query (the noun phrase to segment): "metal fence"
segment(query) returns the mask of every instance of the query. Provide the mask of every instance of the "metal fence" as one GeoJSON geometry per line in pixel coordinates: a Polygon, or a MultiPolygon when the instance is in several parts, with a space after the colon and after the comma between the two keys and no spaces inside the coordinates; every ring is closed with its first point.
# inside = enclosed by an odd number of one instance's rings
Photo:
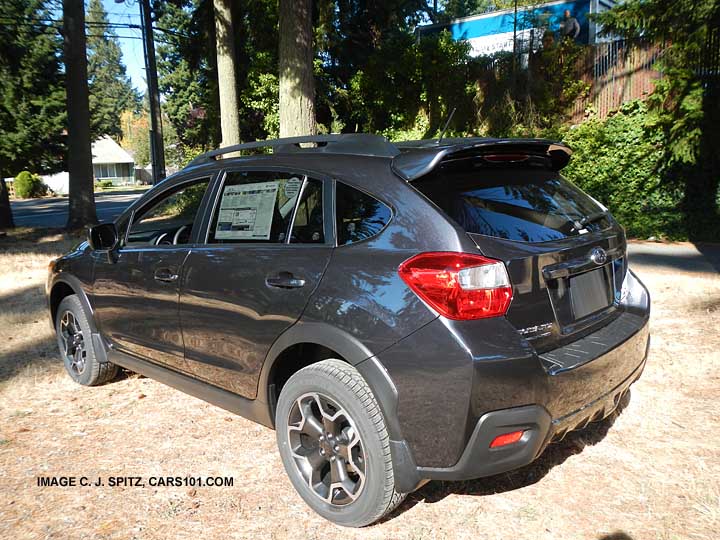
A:
{"type": "Polygon", "coordinates": [[[662,75],[655,67],[665,48],[656,44],[644,42],[632,42],[624,40],[599,43],[588,47],[585,57],[579,66],[579,78],[589,84],[590,88],[588,95],[577,100],[571,113],[571,121],[578,124],[592,111],[602,119],[628,101],[646,98],[654,89],[655,83],[662,75]]]}

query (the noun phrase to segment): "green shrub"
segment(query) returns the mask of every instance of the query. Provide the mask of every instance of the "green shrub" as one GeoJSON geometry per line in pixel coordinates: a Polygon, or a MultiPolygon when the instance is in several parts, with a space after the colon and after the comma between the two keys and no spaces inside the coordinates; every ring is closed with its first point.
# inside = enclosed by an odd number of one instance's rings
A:
{"type": "Polygon", "coordinates": [[[23,171],[15,177],[14,183],[15,195],[19,198],[38,198],[44,196],[49,192],[47,187],[39,176],[28,171],[23,171]]]}
{"type": "Polygon", "coordinates": [[[625,228],[629,237],[644,238],[654,236],[672,239],[683,239],[688,237],[682,209],[683,189],[676,183],[668,182],[664,175],[665,152],[663,131],[651,122],[646,105],[638,100],[626,104],[612,116],[603,121],[592,119],[570,129],[566,132],[564,140],[573,150],[573,157],[562,174],[604,204],[625,228]]]}
{"type": "Polygon", "coordinates": [[[101,180],[96,182],[95,184],[96,188],[101,189],[105,189],[110,188],[114,185],[113,184],[112,180],[107,179],[105,180],[101,180]]]}

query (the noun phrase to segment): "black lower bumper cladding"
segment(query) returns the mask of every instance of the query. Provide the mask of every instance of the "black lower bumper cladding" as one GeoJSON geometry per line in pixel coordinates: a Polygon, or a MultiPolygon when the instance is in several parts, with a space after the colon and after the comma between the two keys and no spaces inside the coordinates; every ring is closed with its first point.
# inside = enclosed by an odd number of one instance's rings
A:
{"type": "Polygon", "coordinates": [[[626,343],[629,347],[633,346],[632,341],[645,340],[645,353],[640,363],[621,383],[602,395],[578,409],[553,419],[545,407],[536,404],[489,412],[479,419],[461,457],[455,465],[445,468],[417,467],[405,442],[391,441],[396,477],[396,481],[401,489],[412,491],[427,480],[443,480],[462,481],[495,475],[527,465],[540,456],[549,443],[561,440],[568,432],[586,427],[590,422],[602,420],[611,414],[618,406],[631,385],[640,377],[645,366],[649,345],[649,335],[646,326],[626,343]],[[497,448],[490,448],[491,442],[499,435],[520,430],[525,432],[517,443],[497,448]]]}

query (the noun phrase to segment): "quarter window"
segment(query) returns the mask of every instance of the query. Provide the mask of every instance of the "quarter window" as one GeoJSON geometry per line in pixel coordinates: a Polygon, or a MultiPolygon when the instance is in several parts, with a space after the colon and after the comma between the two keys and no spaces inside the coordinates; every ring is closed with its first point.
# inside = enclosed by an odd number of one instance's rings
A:
{"type": "Polygon", "coordinates": [[[337,241],[338,245],[345,245],[367,239],[379,233],[390,221],[392,213],[388,206],[371,196],[340,182],[336,182],[336,203],[337,241]]]}

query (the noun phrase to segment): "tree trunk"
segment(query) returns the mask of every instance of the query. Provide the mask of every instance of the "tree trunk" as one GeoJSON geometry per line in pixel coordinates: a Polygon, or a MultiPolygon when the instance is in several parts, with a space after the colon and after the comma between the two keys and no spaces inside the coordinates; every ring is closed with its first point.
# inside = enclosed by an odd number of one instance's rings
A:
{"type": "Polygon", "coordinates": [[[221,146],[225,147],[240,143],[239,104],[237,91],[236,68],[235,41],[232,17],[232,0],[214,0],[216,39],[216,51],[222,139],[221,146]]]}
{"type": "Polygon", "coordinates": [[[0,229],[14,228],[14,222],[9,199],[9,192],[5,180],[0,172],[0,229]]]}
{"type": "Polygon", "coordinates": [[[76,229],[97,223],[93,183],[87,67],[84,4],[83,0],[63,0],[63,18],[64,60],[66,75],[66,99],[68,115],[68,161],[69,183],[69,215],[67,225],[67,229],[76,229]]]}
{"type": "Polygon", "coordinates": [[[314,105],[315,86],[313,72],[312,0],[279,0],[279,103],[280,137],[316,134],[316,125],[314,105]]]}

